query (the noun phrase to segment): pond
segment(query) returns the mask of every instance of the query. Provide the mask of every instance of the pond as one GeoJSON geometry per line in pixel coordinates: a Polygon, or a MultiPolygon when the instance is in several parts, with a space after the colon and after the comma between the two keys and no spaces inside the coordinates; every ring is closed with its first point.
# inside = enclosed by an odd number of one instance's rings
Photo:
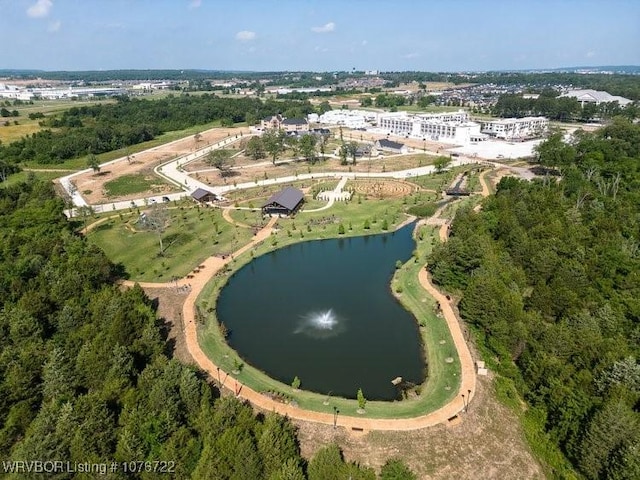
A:
{"type": "Polygon", "coordinates": [[[217,305],[218,318],[229,330],[228,344],[248,363],[285,384],[290,384],[295,376],[300,377],[302,389],[355,399],[357,389],[362,388],[366,398],[373,400],[395,400],[400,392],[390,381],[400,376],[405,382],[422,383],[426,372],[423,349],[415,318],[403,308],[391,293],[390,282],[398,260],[404,263],[410,257],[415,246],[412,236],[413,225],[408,225],[395,232],[377,235],[304,242],[280,249],[255,259],[235,273],[221,292],[217,305]]]}

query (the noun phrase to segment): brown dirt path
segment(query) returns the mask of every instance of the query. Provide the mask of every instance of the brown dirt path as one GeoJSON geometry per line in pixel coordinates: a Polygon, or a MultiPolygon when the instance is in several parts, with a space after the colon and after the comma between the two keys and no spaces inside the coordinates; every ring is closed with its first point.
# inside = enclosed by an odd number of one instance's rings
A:
{"type": "MultiPolygon", "coordinates": [[[[332,425],[334,421],[333,414],[309,411],[277,402],[253,390],[240,382],[214,364],[202,350],[198,342],[196,312],[195,306],[197,298],[208,282],[219,270],[236,256],[240,255],[270,236],[278,218],[272,218],[268,224],[253,237],[252,241],[227,258],[210,257],[192,274],[171,284],[161,283],[139,283],[144,288],[158,288],[170,286],[178,287],[185,286],[189,289],[182,311],[186,348],[196,364],[213,378],[217,377],[219,372],[223,373],[225,379],[223,385],[235,392],[237,396],[248,401],[258,408],[267,411],[273,411],[294,419],[332,425]]],[[[461,395],[457,395],[451,402],[429,414],[409,419],[374,419],[341,415],[338,421],[339,426],[351,429],[390,431],[415,430],[448,422],[466,407],[461,395]]],[[[465,340],[451,301],[432,284],[426,269],[420,269],[419,280],[424,289],[439,302],[443,315],[448,325],[461,362],[461,383],[460,390],[467,398],[472,399],[476,389],[476,376],[472,357],[465,340]]],[[[424,223],[441,225],[440,236],[442,240],[447,240],[448,220],[439,218],[444,206],[424,223]]],[[[134,282],[123,282],[128,286],[134,282]]]]}

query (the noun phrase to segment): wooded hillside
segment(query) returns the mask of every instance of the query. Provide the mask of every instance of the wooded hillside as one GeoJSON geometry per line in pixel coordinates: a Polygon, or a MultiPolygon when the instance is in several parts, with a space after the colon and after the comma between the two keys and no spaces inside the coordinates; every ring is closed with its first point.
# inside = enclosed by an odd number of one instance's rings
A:
{"type": "Polygon", "coordinates": [[[587,478],[625,479],[640,478],[640,266],[640,126],[621,119],[594,134],[579,133],[572,144],[565,144],[557,134],[539,148],[539,162],[548,169],[548,176],[530,183],[511,178],[501,180],[496,195],[485,201],[482,212],[460,211],[453,222],[450,241],[434,250],[428,265],[433,277],[444,288],[461,296],[460,312],[476,333],[481,349],[502,375],[512,379],[530,406],[529,414],[539,419],[540,426],[587,478]]]}

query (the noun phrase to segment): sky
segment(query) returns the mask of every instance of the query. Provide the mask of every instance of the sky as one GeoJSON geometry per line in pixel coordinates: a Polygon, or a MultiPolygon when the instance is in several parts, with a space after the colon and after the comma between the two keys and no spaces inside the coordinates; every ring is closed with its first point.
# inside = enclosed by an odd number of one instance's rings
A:
{"type": "Polygon", "coordinates": [[[0,69],[84,70],[137,69],[188,69],[274,71],[291,70],[318,71],[368,70],[471,71],[537,69],[600,65],[640,65],[640,0],[226,0],[0,0],[0,69]]]}

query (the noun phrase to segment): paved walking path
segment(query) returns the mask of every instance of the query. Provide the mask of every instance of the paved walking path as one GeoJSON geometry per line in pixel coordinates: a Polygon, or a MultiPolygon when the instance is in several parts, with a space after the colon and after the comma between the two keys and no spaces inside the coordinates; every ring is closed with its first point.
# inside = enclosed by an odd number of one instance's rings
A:
{"type": "MultiPolygon", "coordinates": [[[[144,288],[173,287],[182,287],[190,290],[183,306],[182,317],[186,346],[191,356],[199,367],[214,378],[224,378],[223,385],[233,391],[237,396],[250,402],[256,407],[266,411],[272,411],[296,419],[330,425],[334,425],[334,414],[306,410],[290,405],[279,403],[244,385],[211,361],[209,357],[203,352],[198,341],[196,314],[196,300],[206,285],[223,266],[270,236],[278,218],[272,218],[268,224],[253,237],[252,241],[227,258],[211,257],[198,267],[197,272],[173,283],[139,283],[144,288]]],[[[462,394],[471,402],[475,393],[476,379],[473,360],[451,301],[434,286],[425,267],[419,271],[419,282],[439,304],[450,331],[459,356],[461,367],[461,376],[460,393],[452,401],[435,411],[425,415],[407,419],[377,419],[348,416],[342,413],[338,419],[338,425],[349,429],[406,431],[428,427],[446,422],[464,409],[466,404],[462,394]]],[[[442,240],[447,240],[448,222],[438,217],[446,205],[443,205],[432,217],[422,223],[441,224],[440,235],[442,240]]],[[[134,282],[123,282],[130,286],[134,282]]]]}
{"type": "Polygon", "coordinates": [[[343,176],[336,186],[333,191],[327,192],[329,199],[327,204],[321,207],[314,209],[303,209],[301,213],[308,213],[322,211],[331,208],[335,202],[338,197],[342,194],[342,190],[347,182],[349,177],[343,176]]]}

